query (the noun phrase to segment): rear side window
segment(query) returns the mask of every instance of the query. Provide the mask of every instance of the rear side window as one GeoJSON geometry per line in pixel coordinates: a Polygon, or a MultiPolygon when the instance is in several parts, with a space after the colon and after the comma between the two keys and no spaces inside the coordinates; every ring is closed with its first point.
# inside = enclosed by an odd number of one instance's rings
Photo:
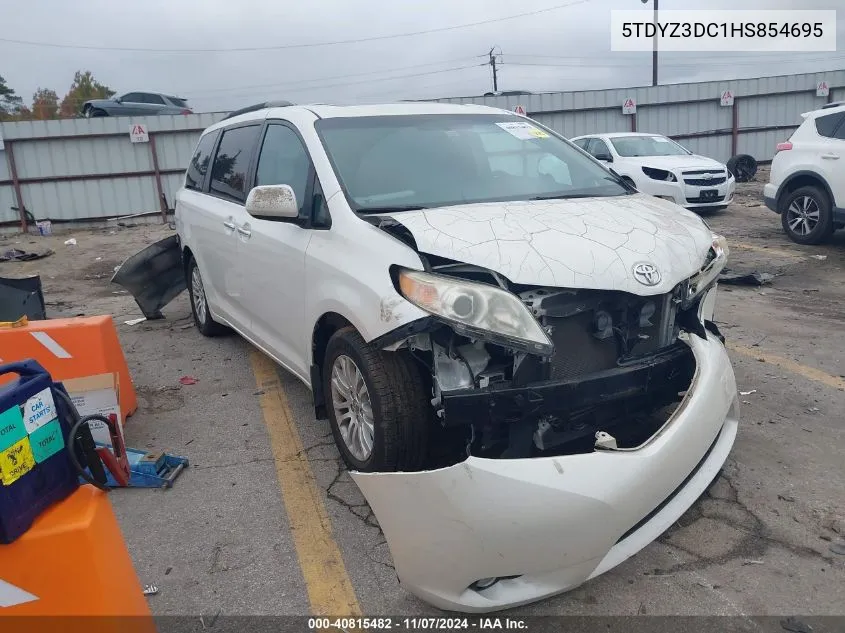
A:
{"type": "Polygon", "coordinates": [[[151,104],[162,105],[166,104],[163,99],[160,95],[148,93],[143,95],[144,99],[144,103],[151,104]]]}
{"type": "Polygon", "coordinates": [[[202,190],[204,179],[208,169],[214,144],[219,133],[215,131],[203,136],[197,145],[188,167],[186,175],[185,185],[186,189],[202,190]]]}
{"type": "Polygon", "coordinates": [[[303,208],[311,164],[307,153],[299,138],[294,131],[283,125],[270,125],[267,130],[262,147],[257,167],[255,185],[274,185],[285,184],[290,186],[294,191],[300,210],[303,208]]]}
{"type": "Polygon", "coordinates": [[[187,108],[187,101],[184,99],[169,96],[168,99],[171,103],[177,107],[183,108],[187,108]]]}
{"type": "Polygon", "coordinates": [[[240,202],[246,201],[246,187],[248,172],[260,129],[260,125],[253,125],[224,130],[212,167],[210,190],[216,194],[240,202]]]}
{"type": "Polygon", "coordinates": [[[836,135],[835,133],[845,119],[845,112],[844,112],[817,117],[815,121],[816,128],[819,135],[830,138],[842,137],[840,135],[836,135]]]}

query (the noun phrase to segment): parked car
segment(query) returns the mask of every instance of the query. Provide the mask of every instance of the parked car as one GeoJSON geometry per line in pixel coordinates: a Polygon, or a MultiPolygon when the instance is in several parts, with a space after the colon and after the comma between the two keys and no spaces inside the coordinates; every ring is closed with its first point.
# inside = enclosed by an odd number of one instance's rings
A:
{"type": "Polygon", "coordinates": [[[613,133],[581,136],[571,139],[574,143],[598,159],[610,165],[614,171],[631,183],[638,191],[671,201],[688,209],[713,211],[724,209],[731,203],[736,185],[734,177],[724,164],[703,156],[696,155],[676,142],[662,135],[639,133],[613,133]]]}
{"type": "Polygon", "coordinates": [[[86,101],[83,105],[82,112],[86,118],[111,116],[132,116],[178,114],[191,114],[192,110],[188,106],[185,99],[159,93],[139,92],[131,92],[120,96],[113,97],[109,99],[98,99],[86,101]]]}
{"type": "Polygon", "coordinates": [[[828,238],[834,231],[845,227],[845,103],[834,108],[824,108],[800,115],[805,119],[787,141],[779,144],[771,165],[769,181],[763,188],[766,207],[781,215],[783,229],[790,239],[801,244],[817,244],[828,238]]]}
{"type": "MultiPolygon", "coordinates": [[[[657,537],[690,507],[716,476],[734,444],[739,412],[734,373],[713,317],[717,278],[728,257],[727,245],[701,218],[667,201],[638,193],[601,164],[547,128],[507,111],[474,105],[402,104],[394,105],[249,108],[208,128],[200,137],[175,204],[175,218],[194,321],[201,334],[212,336],[232,328],[311,388],[317,419],[328,418],[338,449],[384,530],[402,586],[443,609],[487,611],[521,604],[567,590],[618,565],[657,537]]],[[[164,280],[160,268],[147,266],[148,274],[164,280]]]]}

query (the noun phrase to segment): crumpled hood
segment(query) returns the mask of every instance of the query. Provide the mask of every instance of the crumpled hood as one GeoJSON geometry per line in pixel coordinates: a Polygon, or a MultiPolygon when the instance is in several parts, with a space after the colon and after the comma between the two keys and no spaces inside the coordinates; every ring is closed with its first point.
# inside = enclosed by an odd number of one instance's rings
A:
{"type": "Polygon", "coordinates": [[[389,214],[411,232],[421,252],[487,268],[518,284],[622,291],[645,296],[665,293],[700,269],[712,244],[712,233],[698,216],[666,201],[642,194],[626,196],[582,199],[474,204],[389,214]],[[652,264],[660,273],[660,282],[653,286],[644,285],[633,273],[634,266],[641,263],[652,264]]]}
{"type": "Polygon", "coordinates": [[[680,172],[684,171],[709,169],[716,173],[723,173],[726,169],[725,165],[713,159],[696,155],[688,155],[686,156],[643,156],[626,158],[625,161],[634,161],[643,166],[680,172]]]}

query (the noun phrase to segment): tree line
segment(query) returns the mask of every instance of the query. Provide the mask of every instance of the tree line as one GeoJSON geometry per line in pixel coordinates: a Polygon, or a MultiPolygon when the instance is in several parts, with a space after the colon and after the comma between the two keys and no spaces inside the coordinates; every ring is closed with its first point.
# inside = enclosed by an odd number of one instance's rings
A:
{"type": "Polygon", "coordinates": [[[44,120],[80,117],[82,104],[89,99],[103,99],[113,97],[115,91],[96,80],[90,71],[77,71],[69,90],[61,100],[55,90],[39,87],[33,95],[30,105],[25,103],[6,82],[0,75],[0,121],[44,120]]]}

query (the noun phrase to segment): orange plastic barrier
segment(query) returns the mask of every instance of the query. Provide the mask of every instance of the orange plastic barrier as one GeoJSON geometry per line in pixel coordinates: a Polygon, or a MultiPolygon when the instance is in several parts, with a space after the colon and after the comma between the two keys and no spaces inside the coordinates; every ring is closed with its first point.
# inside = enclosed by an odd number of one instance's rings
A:
{"type": "MultiPolygon", "coordinates": [[[[50,374],[55,382],[88,376],[114,373],[119,375],[119,398],[123,423],[137,408],[137,398],[112,318],[107,316],[30,321],[21,327],[10,327],[0,328],[0,364],[23,360],[31,358],[37,360],[50,374]]],[[[0,380],[0,384],[13,378],[10,374],[0,380]]]]}
{"type": "Polygon", "coordinates": [[[4,617],[11,626],[15,616],[40,616],[26,619],[27,623],[20,631],[46,630],[51,623],[60,625],[56,630],[132,631],[154,633],[155,628],[151,613],[122,537],[120,529],[106,494],[89,485],[84,485],[64,501],[54,506],[38,517],[32,527],[14,543],[0,546],[0,626],[3,630],[4,617]]]}

